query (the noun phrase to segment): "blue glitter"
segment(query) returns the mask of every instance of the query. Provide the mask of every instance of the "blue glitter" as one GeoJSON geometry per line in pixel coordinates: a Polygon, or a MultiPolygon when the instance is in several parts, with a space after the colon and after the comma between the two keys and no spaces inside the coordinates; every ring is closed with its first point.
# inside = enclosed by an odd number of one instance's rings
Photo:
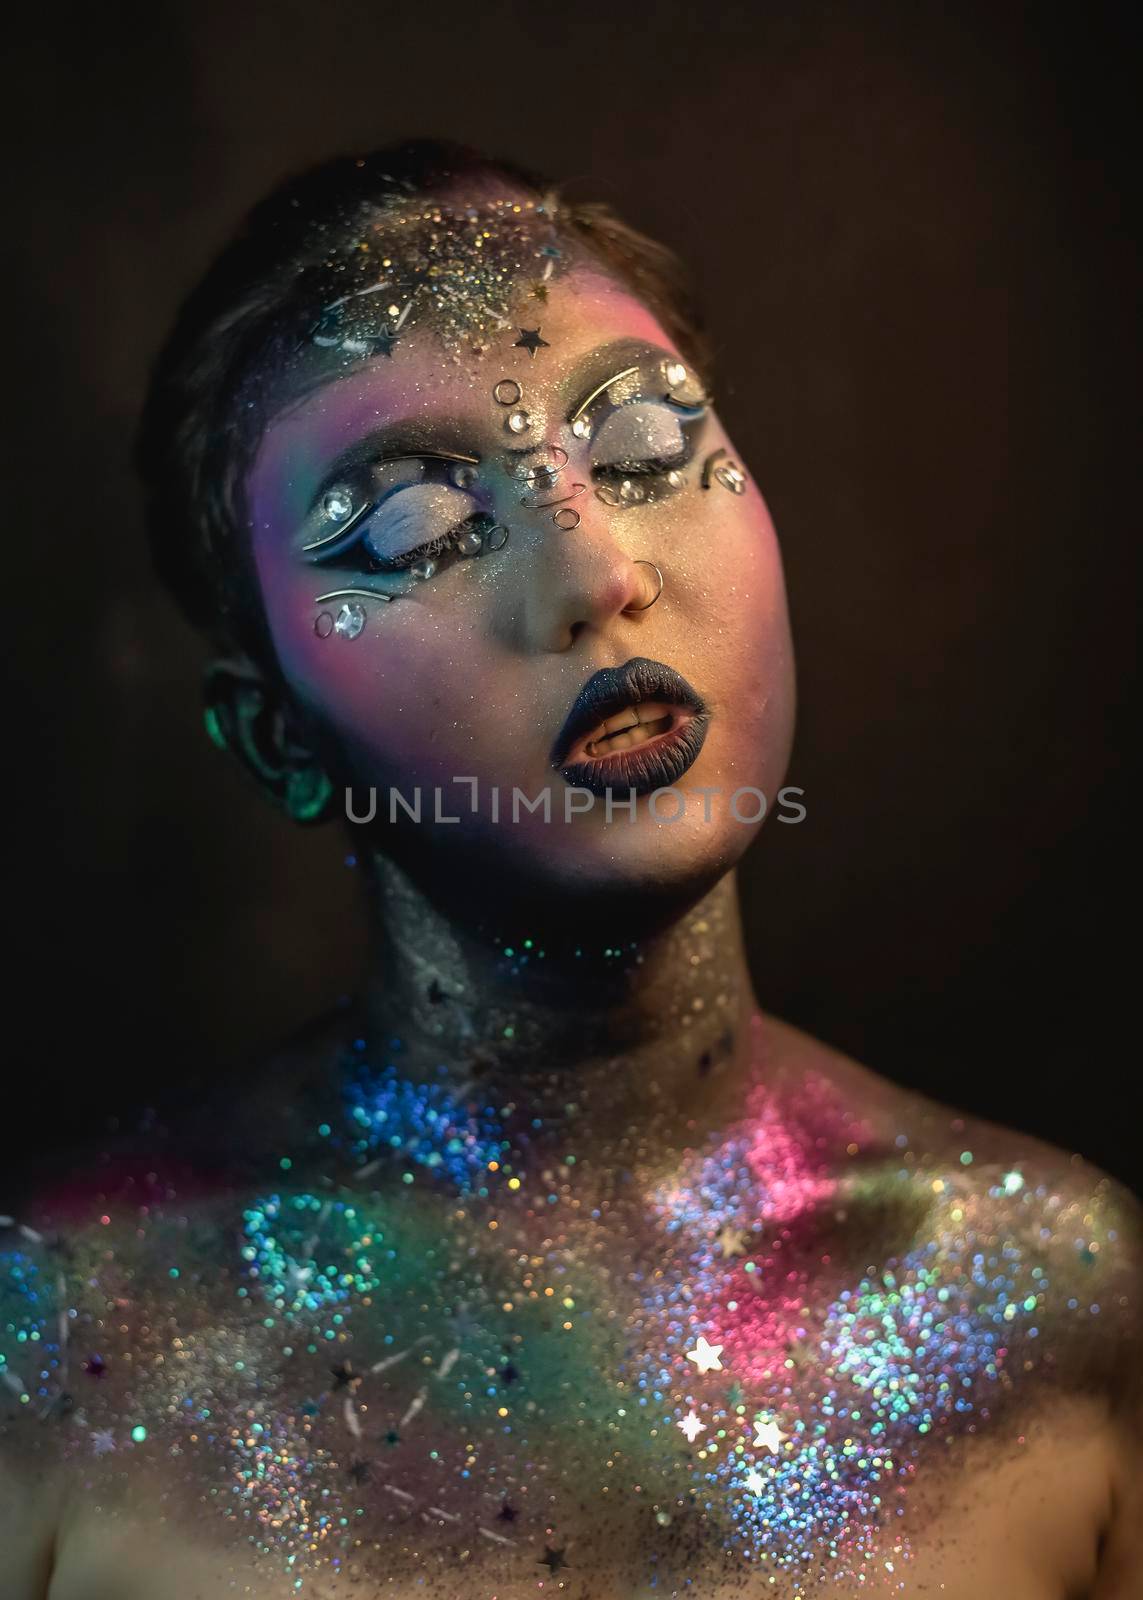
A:
{"type": "Polygon", "coordinates": [[[379,1068],[357,1061],[344,1089],[353,1133],[352,1148],[358,1160],[391,1151],[402,1158],[448,1179],[464,1195],[472,1192],[485,1182],[492,1163],[500,1163],[511,1148],[499,1110],[490,1106],[477,1107],[460,1096],[448,1080],[448,1069],[441,1066],[437,1080],[419,1083],[402,1076],[391,1063],[379,1068]]]}

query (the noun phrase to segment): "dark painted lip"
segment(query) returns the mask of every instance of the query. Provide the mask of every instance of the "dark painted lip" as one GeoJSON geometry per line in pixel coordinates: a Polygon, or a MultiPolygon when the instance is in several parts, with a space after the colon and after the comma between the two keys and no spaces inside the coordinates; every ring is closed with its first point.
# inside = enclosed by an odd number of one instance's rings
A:
{"type": "Polygon", "coordinates": [[[620,793],[641,795],[669,788],[678,782],[696,761],[702,750],[711,714],[693,711],[687,706],[676,706],[673,712],[675,726],[634,748],[623,749],[610,755],[564,765],[560,770],[563,778],[572,788],[585,789],[599,796],[620,793]]]}
{"type": "Polygon", "coordinates": [[[549,758],[553,767],[562,768],[573,745],[608,717],[634,704],[654,700],[684,707],[703,719],[710,719],[706,703],[689,682],[673,668],[649,658],[634,657],[621,666],[600,669],[582,686],[551,749],[549,758]]]}

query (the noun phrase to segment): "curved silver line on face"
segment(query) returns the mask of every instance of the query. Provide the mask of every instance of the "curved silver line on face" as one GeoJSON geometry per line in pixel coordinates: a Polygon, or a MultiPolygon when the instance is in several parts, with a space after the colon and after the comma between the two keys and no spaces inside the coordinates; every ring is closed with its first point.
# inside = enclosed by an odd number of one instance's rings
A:
{"type": "Polygon", "coordinates": [[[577,498],[586,491],[586,484],[579,482],[572,482],[569,492],[541,501],[530,500],[526,496],[521,498],[520,503],[525,509],[538,510],[560,505],[577,498]]]}
{"type": "Polygon", "coordinates": [[[376,505],[376,501],[365,501],[346,521],[342,523],[331,533],[302,547],[305,554],[332,548],[346,538],[366,515],[376,505]]]}
{"type": "Polygon", "coordinates": [[[716,464],[721,458],[730,456],[730,450],[725,447],[719,447],[707,456],[703,464],[700,483],[703,489],[709,489],[711,485],[711,480],[716,464]]]}
{"type": "Polygon", "coordinates": [[[594,388],[575,408],[567,417],[567,422],[573,425],[598,397],[607,391],[610,387],[623,378],[638,373],[641,368],[637,365],[631,365],[612,375],[594,388]]]}
{"type": "Polygon", "coordinates": [[[314,597],[314,603],[319,604],[335,600],[349,598],[365,598],[373,600],[389,602],[397,597],[366,588],[344,588],[314,597]]]}

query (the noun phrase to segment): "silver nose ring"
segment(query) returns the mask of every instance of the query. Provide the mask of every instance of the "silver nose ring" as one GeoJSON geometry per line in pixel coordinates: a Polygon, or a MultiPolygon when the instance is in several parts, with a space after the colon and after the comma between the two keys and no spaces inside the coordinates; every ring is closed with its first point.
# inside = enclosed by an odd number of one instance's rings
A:
{"type": "Polygon", "coordinates": [[[655,563],[639,557],[634,564],[649,566],[656,576],[658,581],[658,588],[652,598],[641,605],[629,605],[624,608],[625,611],[641,611],[654,605],[663,591],[664,581],[661,571],[655,563]]]}

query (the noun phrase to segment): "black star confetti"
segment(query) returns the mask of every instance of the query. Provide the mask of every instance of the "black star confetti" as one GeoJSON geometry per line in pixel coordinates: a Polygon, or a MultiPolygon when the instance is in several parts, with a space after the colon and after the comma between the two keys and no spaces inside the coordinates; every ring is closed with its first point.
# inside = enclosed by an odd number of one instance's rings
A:
{"type": "Polygon", "coordinates": [[[543,1556],[537,1559],[538,1564],[545,1565],[553,1575],[562,1568],[568,1565],[564,1548],[555,1549],[545,1544],[545,1552],[543,1556]]]}
{"type": "Polygon", "coordinates": [[[347,1468],[347,1475],[356,1483],[360,1485],[368,1481],[370,1476],[371,1464],[365,1460],[353,1460],[347,1468]]]}
{"type": "Polygon", "coordinates": [[[527,349],[532,357],[534,358],[539,348],[544,347],[550,347],[549,342],[542,339],[540,335],[540,328],[531,329],[519,329],[521,336],[515,343],[514,347],[522,347],[527,349]]]}
{"type": "Polygon", "coordinates": [[[400,337],[387,323],[382,325],[378,332],[367,337],[365,341],[370,355],[377,355],[382,354],[391,359],[395,345],[399,342],[400,337]]]}

